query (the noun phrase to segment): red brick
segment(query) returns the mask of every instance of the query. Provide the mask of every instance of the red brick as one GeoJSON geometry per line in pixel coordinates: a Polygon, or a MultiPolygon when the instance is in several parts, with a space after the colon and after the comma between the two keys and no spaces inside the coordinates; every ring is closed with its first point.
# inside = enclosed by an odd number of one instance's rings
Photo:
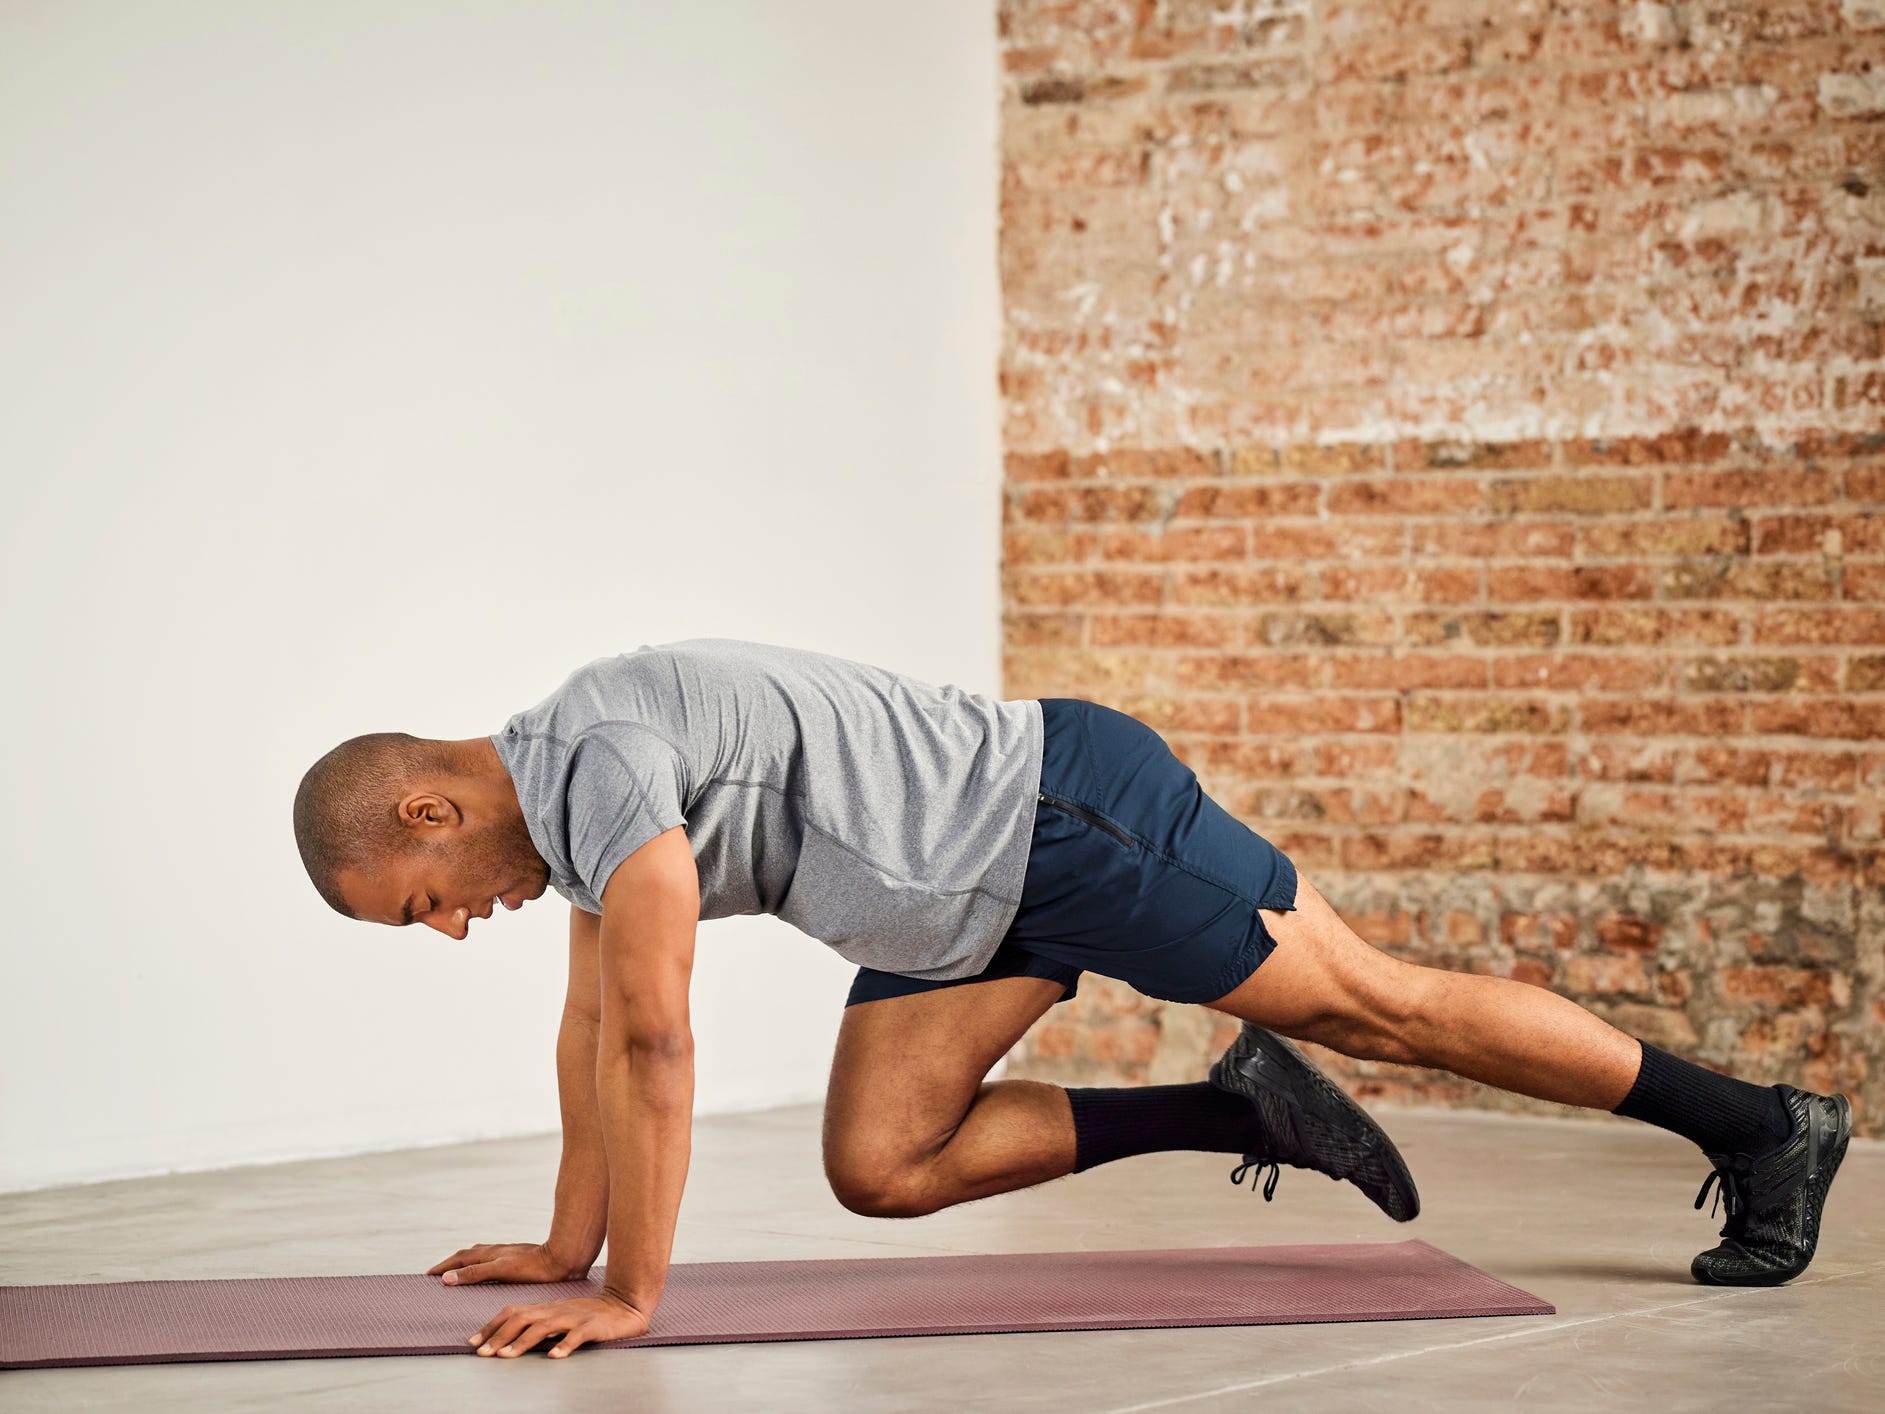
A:
{"type": "Polygon", "coordinates": [[[1186,489],[1177,504],[1176,515],[1185,518],[1246,518],[1309,514],[1314,512],[1320,492],[1315,485],[1301,483],[1241,482],[1227,485],[1213,484],[1193,485],[1186,489]]]}
{"type": "Polygon", "coordinates": [[[1667,778],[1686,784],[1719,783],[1743,786],[1760,786],[1768,784],[1775,771],[1776,753],[1765,749],[1724,746],[1699,746],[1681,753],[1673,774],[1667,778]]]}
{"type": "Polygon", "coordinates": [[[1565,966],[1565,985],[1571,992],[1635,996],[1647,996],[1651,990],[1651,977],[1640,954],[1578,954],[1567,959],[1565,966]]]}
{"type": "Polygon", "coordinates": [[[1475,513],[1483,511],[1486,503],[1486,488],[1472,480],[1441,477],[1397,477],[1386,480],[1350,480],[1332,483],[1327,492],[1327,509],[1334,514],[1374,515],[1421,515],[1475,513]]]}
{"type": "Polygon", "coordinates": [[[1377,602],[1469,603],[1481,600],[1481,572],[1473,567],[1454,568],[1441,566],[1416,568],[1393,565],[1330,565],[1320,571],[1321,597],[1334,600],[1365,600],[1377,602]]]}
{"type": "Polygon", "coordinates": [[[1678,519],[1627,520],[1620,519],[1587,524],[1580,528],[1580,545],[1586,555],[1612,557],[1661,556],[1746,553],[1749,546],[1749,524],[1745,519],[1726,517],[1685,517],[1678,519]]]}
{"type": "Polygon", "coordinates": [[[1491,832],[1444,832],[1443,833],[1371,832],[1343,836],[1341,843],[1343,868],[1361,870],[1426,870],[1442,868],[1452,871],[1489,868],[1497,857],[1497,836],[1491,832]]]}
{"type": "Polygon", "coordinates": [[[1103,607],[1119,604],[1152,604],[1160,601],[1164,576],[1162,572],[1111,569],[1103,570],[1020,570],[1010,578],[1013,603],[1025,607],[1084,605],[1103,607]]]}
{"type": "Polygon", "coordinates": [[[1302,566],[1174,569],[1171,573],[1170,602],[1175,605],[1199,605],[1247,606],[1294,601],[1310,597],[1314,572],[1302,566]]]}
{"type": "Polygon", "coordinates": [[[1416,692],[1409,694],[1404,708],[1408,731],[1518,732],[1533,733],[1560,732],[1569,729],[1571,714],[1567,704],[1517,695],[1433,693],[1416,692]]]}
{"type": "Polygon", "coordinates": [[[1150,612],[1130,614],[1097,613],[1091,616],[1088,632],[1093,647],[1149,646],[1154,647],[1235,646],[1241,637],[1241,626],[1236,617],[1228,614],[1191,614],[1150,612]]]}
{"type": "Polygon", "coordinates": [[[1098,533],[1097,558],[1107,561],[1242,561],[1248,558],[1249,531],[1241,525],[1219,526],[1169,526],[1161,531],[1104,530],[1098,533]]]}
{"type": "MultiPolygon", "coordinates": [[[[1199,746],[1193,770],[1231,773],[1243,777],[1277,777],[1294,779],[1301,774],[1300,753],[1295,743],[1259,740],[1242,740],[1231,742],[1207,742],[1199,746]]],[[[1219,702],[1222,707],[1233,705],[1219,702]]]]}
{"type": "Polygon", "coordinates": [[[1794,506],[1823,503],[1837,499],[1837,476],[1829,471],[1803,469],[1780,477],[1770,471],[1688,472],[1667,472],[1664,477],[1663,498],[1665,507],[1673,511],[1701,507],[1794,506]]]}
{"type": "Polygon", "coordinates": [[[1658,947],[1664,932],[1664,926],[1645,919],[1623,914],[1608,914],[1597,917],[1593,923],[1595,934],[1604,947],[1615,950],[1649,951],[1658,947]]]}
{"type": "Polygon", "coordinates": [[[1164,494],[1154,486],[1128,484],[1124,485],[1088,485],[1027,489],[1020,494],[1019,514],[1023,519],[1040,521],[1069,520],[1162,519],[1167,513],[1164,494]]]}
{"type": "Polygon", "coordinates": [[[1600,599],[1648,599],[1654,594],[1655,579],[1648,567],[1637,565],[1553,567],[1526,566],[1494,567],[1487,572],[1486,596],[1494,602],[1509,603],[1543,600],[1600,599]]]}
{"type": "Polygon", "coordinates": [[[1675,646],[1736,644],[1740,641],[1741,619],[1737,611],[1722,609],[1695,609],[1679,610],[1642,607],[1620,608],[1571,609],[1568,640],[1578,644],[1675,646]]]}
{"type": "MultiPolygon", "coordinates": [[[[1398,753],[1398,742],[1388,739],[1337,738],[1314,742],[1312,748],[1312,768],[1315,774],[1340,778],[1350,778],[1384,771],[1393,764],[1398,753]]],[[[1260,710],[1253,705],[1248,712],[1252,723],[1260,720],[1260,710]]]]}
{"type": "Polygon", "coordinates": [[[1623,781],[1673,782],[1677,779],[1678,753],[1675,748],[1662,743],[1617,742],[1598,739],[1588,743],[1580,753],[1579,770],[1592,780],[1623,781]]]}
{"type": "Polygon", "coordinates": [[[1526,521],[1501,522],[1417,522],[1411,528],[1413,552],[1416,556],[1537,559],[1570,557],[1575,551],[1576,522],[1526,521]]]}
{"type": "Polygon", "coordinates": [[[1779,966],[1727,966],[1721,969],[1721,985],[1727,1000],[1744,1005],[1790,1009],[1844,1005],[1850,994],[1850,984],[1847,979],[1826,970],[1779,966]]]}
{"type": "Polygon", "coordinates": [[[1245,646],[1266,647],[1302,645],[1323,648],[1337,646],[1385,646],[1397,642],[1399,637],[1394,615],[1384,611],[1350,608],[1346,609],[1306,609],[1262,613],[1246,623],[1245,646]]]}
{"type": "Polygon", "coordinates": [[[1589,692],[1637,692],[1669,687],[1672,669],[1665,660],[1627,655],[1566,653],[1509,655],[1503,654],[1491,659],[1492,675],[1491,686],[1502,688],[1526,688],[1589,692]]]}
{"type": "Polygon", "coordinates": [[[1562,452],[1567,465],[1614,466],[1637,466],[1653,464],[1700,464],[1718,461],[1732,452],[1733,440],[1727,433],[1703,432],[1694,428],[1682,428],[1658,435],[1591,439],[1567,442],[1562,452]]]}
{"type": "Polygon", "coordinates": [[[1257,688],[1283,688],[1316,685],[1321,675],[1321,665],[1287,655],[1224,653],[1186,653],[1175,658],[1171,670],[1173,685],[1184,691],[1236,691],[1257,688]]]}
{"type": "Polygon", "coordinates": [[[1762,608],[1756,611],[1752,622],[1754,643],[1877,645],[1885,643],[1885,608],[1827,606],[1819,608],[1762,608]]]}
{"type": "MultiPolygon", "coordinates": [[[[1859,759],[1853,752],[1833,750],[1778,750],[1771,753],[1774,763],[1770,783],[1774,786],[1795,790],[1808,789],[1850,793],[1858,787],[1859,759]]],[[[1872,782],[1874,786],[1885,785],[1883,779],[1872,782]]]]}
{"type": "Polygon", "coordinates": [[[1407,529],[1399,523],[1354,522],[1337,529],[1331,526],[1280,521],[1265,521],[1252,527],[1250,550],[1252,560],[1296,562],[1335,559],[1352,560],[1402,557],[1407,529]]]}
{"type": "Polygon", "coordinates": [[[1513,980],[1548,989],[1553,988],[1554,976],[1554,969],[1542,960],[1530,958],[1518,958],[1514,962],[1510,975],[1513,980]]]}
{"type": "Polygon", "coordinates": [[[1655,736],[1722,735],[1741,731],[1746,710],[1738,701],[1687,701],[1671,698],[1587,698],[1579,705],[1579,726],[1586,732],[1605,732],[1655,736]]]}
{"type": "Polygon", "coordinates": [[[1769,656],[1739,655],[1722,657],[1701,655],[1682,664],[1680,686],[1688,692],[1830,692],[1838,690],[1838,661],[1829,655],[1799,656],[1769,656]]]}
{"type": "Polygon", "coordinates": [[[1876,604],[1885,601],[1885,563],[1850,563],[1845,566],[1839,588],[1840,596],[1846,600],[1876,604]]]}
{"type": "Polygon", "coordinates": [[[1246,698],[1248,731],[1270,734],[1289,734],[1335,732],[1399,732],[1401,725],[1401,706],[1398,697],[1355,693],[1313,697],[1255,696],[1246,698]]]}
{"type": "Polygon", "coordinates": [[[1406,643],[1421,645],[1460,642],[1483,646],[1519,646],[1542,647],[1558,643],[1562,637],[1562,614],[1556,610],[1494,610],[1408,613],[1403,619],[1403,633],[1406,643]]]}
{"type": "Polygon", "coordinates": [[[1573,475],[1545,475],[1492,482],[1489,491],[1489,505],[1494,514],[1537,513],[1607,514],[1645,509],[1653,503],[1655,483],[1647,476],[1613,477],[1581,473],[1573,475]]]}
{"type": "Polygon", "coordinates": [[[1068,531],[1029,525],[1022,525],[1004,532],[1003,539],[1004,564],[1009,565],[1068,564],[1083,562],[1092,555],[1095,545],[1095,537],[1091,531],[1068,531]]]}
{"type": "Polygon", "coordinates": [[[1748,704],[1750,730],[1763,733],[1813,736],[1819,738],[1877,740],[1885,737],[1885,701],[1858,701],[1836,698],[1810,698],[1799,701],[1756,701],[1748,704]]]}
{"type": "Polygon", "coordinates": [[[1010,611],[1004,615],[1003,631],[1005,643],[1010,647],[1078,647],[1084,638],[1086,616],[1075,614],[1033,613],[1010,611]]]}
{"type": "Polygon", "coordinates": [[[1485,688],[1489,686],[1487,661],[1462,654],[1444,654],[1344,655],[1330,659],[1328,684],[1332,687],[1406,690],[1416,688],[1485,688]]]}
{"type": "Polygon", "coordinates": [[[1077,479],[1138,479],[1142,478],[1188,480],[1219,475],[1222,468],[1221,458],[1214,452],[1195,448],[1124,448],[1070,459],[1068,474],[1077,479]]]}

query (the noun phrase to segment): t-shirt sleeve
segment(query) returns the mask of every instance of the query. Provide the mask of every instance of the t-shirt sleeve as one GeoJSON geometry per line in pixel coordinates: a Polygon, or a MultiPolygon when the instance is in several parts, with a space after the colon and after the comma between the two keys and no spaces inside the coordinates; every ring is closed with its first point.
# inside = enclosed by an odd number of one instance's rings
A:
{"type": "Polygon", "coordinates": [[[566,796],[570,865],[598,902],[617,865],[654,837],[685,822],[682,806],[686,791],[686,766],[679,753],[660,736],[641,728],[623,725],[601,725],[585,729],[571,743],[566,796]]]}

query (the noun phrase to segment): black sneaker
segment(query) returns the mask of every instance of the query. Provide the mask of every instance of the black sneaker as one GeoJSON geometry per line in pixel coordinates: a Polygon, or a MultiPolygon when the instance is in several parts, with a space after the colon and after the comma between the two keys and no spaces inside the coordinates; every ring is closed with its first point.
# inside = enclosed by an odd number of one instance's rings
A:
{"type": "Polygon", "coordinates": [[[1850,1101],[1842,1094],[1827,1096],[1778,1085],[1793,1126],[1788,1138],[1764,1156],[1706,1154],[1713,1167],[1694,1203],[1698,1210],[1714,1185],[1718,1205],[1725,1195],[1728,1216],[1719,1245],[1694,1257],[1691,1273],[1701,1283],[1723,1285],[1776,1285],[1803,1273],[1814,1256],[1825,1197],[1846,1151],[1852,1128],[1850,1101]]]}
{"type": "Polygon", "coordinates": [[[1404,1223],[1419,1214],[1419,1197],[1408,1169],[1391,1140],[1364,1111],[1287,1040],[1244,1021],[1240,1034],[1210,1070],[1208,1080],[1216,1087],[1251,1100],[1267,1137],[1261,1153],[1245,1154],[1230,1179],[1240,1186],[1247,1171],[1272,1170],[1262,1189],[1266,1201],[1271,1201],[1283,1162],[1352,1182],[1389,1216],[1404,1223]]]}

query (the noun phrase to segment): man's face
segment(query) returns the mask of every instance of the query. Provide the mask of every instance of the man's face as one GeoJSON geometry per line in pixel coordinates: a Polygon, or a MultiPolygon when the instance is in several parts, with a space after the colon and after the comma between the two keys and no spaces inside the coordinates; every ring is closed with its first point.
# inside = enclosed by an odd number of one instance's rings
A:
{"type": "Polygon", "coordinates": [[[398,927],[420,921],[456,940],[466,939],[472,918],[489,918],[496,907],[520,908],[525,901],[540,897],[548,887],[549,873],[519,820],[513,837],[502,825],[474,826],[458,815],[453,823],[415,825],[409,846],[388,858],[372,871],[344,870],[340,886],[349,905],[360,919],[398,927]]]}

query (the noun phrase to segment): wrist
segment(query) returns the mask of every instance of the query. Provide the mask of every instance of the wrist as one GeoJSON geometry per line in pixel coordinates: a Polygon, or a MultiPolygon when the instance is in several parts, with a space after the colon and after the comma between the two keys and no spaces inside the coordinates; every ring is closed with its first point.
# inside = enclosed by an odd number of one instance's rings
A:
{"type": "Polygon", "coordinates": [[[611,1301],[646,1317],[651,1315],[655,1302],[649,1302],[645,1304],[622,1289],[605,1283],[598,1294],[600,1298],[611,1301]]]}
{"type": "Polygon", "coordinates": [[[597,1253],[591,1252],[586,1254],[567,1244],[561,1244],[553,1239],[541,1244],[541,1249],[552,1265],[560,1271],[564,1279],[576,1279],[585,1276],[595,1260],[597,1253]]]}

